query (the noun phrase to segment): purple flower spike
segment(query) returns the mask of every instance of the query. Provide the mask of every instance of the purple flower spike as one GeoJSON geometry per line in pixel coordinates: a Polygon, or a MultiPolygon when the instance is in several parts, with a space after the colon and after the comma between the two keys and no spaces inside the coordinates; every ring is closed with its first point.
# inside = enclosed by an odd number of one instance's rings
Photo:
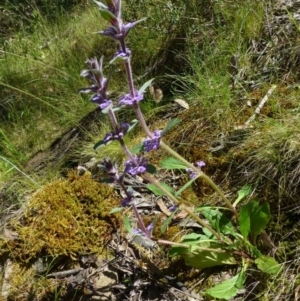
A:
{"type": "Polygon", "coordinates": [[[143,142],[144,150],[146,152],[150,152],[152,150],[157,150],[159,148],[161,136],[161,130],[157,130],[153,132],[153,134],[152,138],[147,137],[143,142]]]}
{"type": "Polygon", "coordinates": [[[130,161],[132,160],[127,160],[125,163],[125,168],[124,173],[126,173],[132,176],[136,176],[137,174],[141,174],[145,172],[146,172],[147,163],[147,159],[142,157],[135,157],[135,161],[137,162],[130,161]]]}
{"type": "Polygon", "coordinates": [[[136,89],[135,92],[135,96],[133,97],[132,98],[131,94],[126,94],[121,97],[118,102],[119,107],[120,106],[124,105],[128,106],[132,106],[132,105],[137,103],[143,100],[144,95],[139,93],[136,89]]]}
{"type": "Polygon", "coordinates": [[[87,64],[89,68],[88,70],[83,70],[80,75],[88,79],[93,83],[91,87],[83,88],[78,91],[81,93],[91,93],[89,92],[96,93],[91,97],[90,101],[98,104],[102,111],[103,110],[112,104],[111,100],[108,99],[106,94],[107,86],[108,88],[109,79],[105,78],[103,74],[102,70],[103,56],[99,61],[95,58],[87,60],[86,63],[87,64]]]}
{"type": "Polygon", "coordinates": [[[116,132],[111,132],[107,133],[104,139],[103,140],[104,143],[108,143],[110,141],[118,140],[122,140],[128,131],[128,130],[130,126],[128,123],[122,122],[121,122],[120,126],[116,132]]]}
{"type": "Polygon", "coordinates": [[[108,158],[105,158],[98,166],[99,168],[103,170],[106,175],[107,175],[109,180],[112,182],[118,183],[121,177],[118,172],[116,165],[108,158]]]}
{"type": "Polygon", "coordinates": [[[119,23],[120,23],[119,26],[111,26],[103,31],[97,32],[100,34],[104,36],[106,36],[118,41],[124,41],[128,34],[131,28],[132,28],[137,24],[141,21],[138,21],[133,23],[121,24],[121,20],[119,23]]]}

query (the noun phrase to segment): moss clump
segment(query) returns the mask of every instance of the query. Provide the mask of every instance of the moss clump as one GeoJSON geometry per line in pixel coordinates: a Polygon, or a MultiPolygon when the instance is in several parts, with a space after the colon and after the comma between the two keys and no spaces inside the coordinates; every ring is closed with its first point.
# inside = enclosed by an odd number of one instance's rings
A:
{"type": "Polygon", "coordinates": [[[20,301],[32,299],[36,298],[37,300],[41,300],[49,294],[53,293],[57,285],[57,281],[53,279],[49,279],[41,276],[37,277],[34,269],[30,268],[24,267],[16,263],[14,263],[12,267],[13,271],[8,280],[10,285],[9,294],[8,300],[20,301]]]}
{"type": "Polygon", "coordinates": [[[92,253],[100,253],[108,240],[113,230],[117,227],[117,215],[109,215],[110,210],[117,206],[120,202],[114,193],[113,189],[106,184],[101,184],[90,178],[88,174],[81,176],[77,175],[76,171],[73,171],[68,174],[68,179],[56,181],[45,186],[34,195],[28,204],[21,219],[11,221],[12,228],[19,233],[19,239],[16,241],[10,241],[6,243],[6,251],[8,248],[11,256],[25,260],[33,258],[37,255],[45,254],[54,255],[68,255],[72,257],[79,253],[81,254],[92,253]]]}

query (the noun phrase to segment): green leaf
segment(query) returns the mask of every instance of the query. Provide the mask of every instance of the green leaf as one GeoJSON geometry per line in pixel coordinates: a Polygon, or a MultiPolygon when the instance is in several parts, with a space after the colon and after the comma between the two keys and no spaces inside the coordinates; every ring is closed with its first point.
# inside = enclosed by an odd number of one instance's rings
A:
{"type": "Polygon", "coordinates": [[[130,149],[130,152],[135,155],[136,154],[137,154],[143,150],[143,144],[141,143],[134,146],[134,147],[130,149]]]}
{"type": "Polygon", "coordinates": [[[252,200],[242,207],[240,211],[240,215],[239,219],[240,231],[245,239],[250,234],[255,237],[260,234],[264,231],[271,218],[269,204],[265,202],[261,206],[258,201],[252,200]]]}
{"type": "MultiPolygon", "coordinates": [[[[200,269],[229,264],[234,265],[232,264],[237,264],[235,258],[228,252],[224,251],[224,245],[216,241],[209,240],[211,241],[201,241],[197,244],[192,246],[183,253],[181,255],[185,261],[186,264],[195,268],[200,269]]],[[[182,243],[187,243],[183,241],[182,243]]]]}
{"type": "Polygon", "coordinates": [[[198,179],[201,175],[200,174],[198,175],[194,178],[189,181],[185,184],[177,191],[175,195],[176,197],[180,196],[182,192],[188,188],[194,181],[198,179]]]}
{"type": "Polygon", "coordinates": [[[175,158],[171,157],[169,157],[160,162],[161,167],[165,168],[166,169],[187,169],[187,166],[179,160],[175,158]]]}
{"type": "Polygon", "coordinates": [[[156,174],[157,172],[156,167],[155,166],[151,164],[147,164],[146,169],[147,172],[151,174],[156,174]]]}
{"type": "Polygon", "coordinates": [[[237,204],[251,193],[252,189],[251,185],[248,184],[244,186],[236,193],[238,193],[238,197],[233,204],[233,205],[235,208],[237,204]]]}
{"type": "Polygon", "coordinates": [[[236,286],[239,290],[243,288],[246,278],[246,274],[245,273],[247,266],[243,266],[245,267],[242,267],[242,271],[240,272],[238,276],[239,276],[236,282],[236,286]]]}
{"type": "Polygon", "coordinates": [[[251,216],[249,213],[250,206],[247,206],[247,204],[242,207],[241,208],[239,217],[239,221],[240,231],[245,240],[248,236],[251,230],[251,216]]]}
{"type": "Polygon", "coordinates": [[[95,152],[96,151],[100,148],[105,146],[108,145],[114,141],[103,142],[105,141],[102,140],[100,141],[99,141],[95,144],[93,148],[94,148],[95,152]]]}
{"type": "MultiPolygon", "coordinates": [[[[149,184],[148,183],[147,188],[150,190],[155,194],[159,196],[162,196],[166,194],[153,184],[149,184]]],[[[168,185],[164,183],[160,182],[160,185],[164,187],[167,190],[174,195],[175,193],[174,189],[168,185]]]]}
{"type": "Polygon", "coordinates": [[[226,235],[233,234],[236,232],[234,227],[230,220],[223,213],[216,209],[212,209],[211,207],[203,207],[203,210],[201,210],[202,215],[207,219],[212,228],[218,232],[218,233],[222,233],[226,235]]]}
{"type": "MultiPolygon", "coordinates": [[[[143,94],[146,89],[151,85],[154,79],[155,78],[153,78],[149,80],[145,83],[143,85],[139,90],[139,94],[143,94]]],[[[143,19],[139,21],[142,21],[146,18],[143,19]]]]}
{"type": "Polygon", "coordinates": [[[98,1],[94,1],[96,0],[93,1],[102,9],[108,9],[108,7],[102,3],[98,1]]]}
{"type": "Polygon", "coordinates": [[[252,245],[249,241],[246,245],[248,249],[249,255],[254,258],[258,258],[259,257],[262,255],[261,253],[256,246],[252,245]]]}
{"type": "Polygon", "coordinates": [[[117,22],[117,20],[115,16],[108,10],[104,9],[100,9],[100,13],[102,17],[102,18],[111,23],[113,23],[117,22]]]}
{"type": "Polygon", "coordinates": [[[127,133],[131,131],[138,123],[138,120],[137,119],[133,119],[129,124],[129,129],[128,127],[127,133]]]}
{"type": "Polygon", "coordinates": [[[191,234],[184,235],[182,238],[182,242],[186,242],[198,240],[199,241],[203,240],[203,236],[207,241],[208,237],[207,237],[202,234],[194,233],[189,233],[191,234]]]}
{"type": "Polygon", "coordinates": [[[274,275],[278,274],[281,268],[280,264],[272,257],[268,256],[261,255],[260,257],[255,260],[255,262],[257,265],[258,269],[265,273],[272,275],[274,275]]]}
{"type": "MultiPolygon", "coordinates": [[[[183,237],[181,241],[181,243],[191,246],[191,247],[198,244],[202,241],[208,242],[213,240],[210,239],[206,236],[202,234],[195,233],[191,233],[184,236],[183,237]]],[[[188,248],[180,246],[172,246],[172,247],[169,252],[169,255],[172,257],[184,254],[190,250],[190,248],[188,248]]]]}
{"type": "Polygon", "coordinates": [[[109,213],[110,214],[111,214],[122,211],[124,208],[122,207],[116,207],[112,209],[109,213]]]}
{"type": "Polygon", "coordinates": [[[132,229],[130,220],[128,216],[126,214],[124,217],[124,226],[127,232],[131,234],[132,233],[132,229]]]}
{"type": "Polygon", "coordinates": [[[241,276],[242,273],[240,273],[230,279],[226,280],[210,289],[206,290],[206,293],[211,296],[218,299],[223,299],[228,300],[236,296],[238,292],[241,287],[242,289],[241,284],[244,284],[245,278],[243,274],[241,279],[241,276]]]}
{"type": "Polygon", "coordinates": [[[172,257],[178,256],[186,252],[187,249],[190,249],[188,248],[186,248],[182,246],[172,246],[172,247],[169,252],[169,256],[172,257]]]}
{"type": "Polygon", "coordinates": [[[114,107],[113,106],[112,111],[115,112],[119,111],[126,108],[126,106],[124,105],[120,105],[122,106],[114,107]]]}
{"type": "Polygon", "coordinates": [[[177,212],[178,210],[176,209],[164,222],[161,227],[161,233],[164,233],[168,227],[168,226],[172,220],[174,216],[177,212]]]}
{"type": "Polygon", "coordinates": [[[162,129],[161,136],[162,136],[168,131],[175,126],[181,122],[181,120],[176,118],[174,119],[172,119],[166,126],[163,130],[162,129]]]}
{"type": "Polygon", "coordinates": [[[258,209],[254,212],[253,217],[251,220],[251,234],[255,236],[256,236],[262,233],[266,228],[271,218],[269,203],[265,202],[257,208],[258,209]]]}
{"type": "Polygon", "coordinates": [[[205,226],[202,230],[205,235],[211,239],[215,236],[211,233],[213,232],[210,232],[205,226]]]}
{"type": "Polygon", "coordinates": [[[124,56],[116,56],[111,60],[110,60],[109,64],[112,64],[110,65],[118,63],[123,63],[124,61],[128,61],[129,58],[126,56],[122,57],[124,56]]]}

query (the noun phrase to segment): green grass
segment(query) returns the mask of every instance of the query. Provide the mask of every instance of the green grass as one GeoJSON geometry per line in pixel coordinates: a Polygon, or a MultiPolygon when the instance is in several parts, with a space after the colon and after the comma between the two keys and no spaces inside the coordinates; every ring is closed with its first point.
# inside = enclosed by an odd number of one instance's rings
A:
{"type": "MultiPolygon", "coordinates": [[[[0,119],[1,127],[0,137],[1,141],[0,153],[4,159],[13,164],[2,163],[0,167],[1,182],[5,180],[12,170],[11,166],[15,165],[21,168],[36,151],[45,150],[52,142],[64,132],[77,124],[79,120],[96,107],[88,102],[88,98],[77,93],[78,89],[89,84],[79,76],[80,72],[85,66],[84,61],[89,57],[105,55],[107,57],[111,57],[115,50],[115,44],[111,41],[94,33],[108,26],[102,20],[96,7],[92,4],[84,9],[79,8],[72,11],[62,11],[54,22],[45,17],[44,13],[34,6],[35,13],[30,21],[30,28],[4,41],[0,55],[0,82],[1,90],[0,94],[2,99],[0,119]]],[[[135,53],[133,60],[134,66],[138,69],[147,65],[151,67],[152,61],[146,62],[158,53],[162,43],[162,34],[158,32],[150,38],[154,31],[140,39],[140,31],[146,29],[142,27],[132,34],[132,38],[129,43],[135,53]],[[157,44],[154,41],[161,37],[157,44]],[[152,45],[144,44],[148,42],[152,45]],[[148,57],[144,57],[147,52],[148,57]]],[[[109,89],[119,91],[124,90],[125,82],[118,79],[125,78],[123,71],[116,70],[109,89]]]]}
{"type": "Polygon", "coordinates": [[[56,138],[63,132],[75,125],[79,119],[95,107],[86,98],[78,94],[77,89],[87,84],[79,75],[81,70],[85,67],[84,62],[87,57],[100,54],[95,48],[99,38],[94,34],[102,25],[97,10],[88,7],[85,11],[67,15],[57,23],[53,24],[41,21],[37,30],[31,35],[15,38],[4,46],[0,54],[0,60],[1,112],[1,154],[15,164],[24,163],[36,151],[45,149],[56,138]]]}
{"type": "MultiPolygon", "coordinates": [[[[212,2],[191,0],[187,1],[145,1],[127,0],[123,5],[127,8],[123,17],[129,21],[143,18],[146,11],[149,18],[131,31],[128,44],[133,54],[132,60],[137,86],[155,76],[155,83],[166,95],[159,105],[148,99],[141,105],[150,120],[169,109],[171,100],[175,98],[182,98],[192,106],[190,110],[182,114],[188,125],[181,124],[177,135],[170,132],[170,144],[184,148],[186,154],[193,148],[197,156],[192,159],[203,160],[202,155],[207,157],[207,170],[226,183],[238,176],[241,187],[246,182],[257,185],[258,197],[272,202],[272,208],[277,208],[277,200],[284,201],[284,207],[289,201],[298,202],[299,170],[299,90],[281,89],[280,84],[252,124],[253,128],[243,142],[229,150],[215,154],[207,151],[211,142],[221,133],[234,132],[234,127],[243,124],[254,112],[256,106],[273,82],[267,82],[252,92],[238,82],[233,89],[229,68],[232,56],[238,55],[239,69],[243,69],[249,79],[258,75],[255,56],[249,50],[253,40],[265,39],[262,35],[265,10],[270,2],[245,0],[233,1],[216,1],[212,2]],[[251,99],[252,107],[246,107],[244,99],[251,99]]],[[[47,149],[52,142],[67,130],[77,125],[80,119],[96,107],[84,96],[78,95],[77,90],[89,84],[79,76],[86,58],[104,54],[107,62],[115,50],[115,43],[93,33],[105,27],[95,6],[91,4],[84,8],[80,7],[71,11],[61,10],[54,21],[46,16],[44,11],[34,7],[33,19],[24,22],[24,30],[19,34],[11,33],[11,39],[2,40],[0,55],[0,184],[4,184],[15,172],[19,174],[19,180],[32,189],[61,176],[61,172],[49,166],[45,177],[23,173],[23,166],[36,151],[47,149]]],[[[121,163],[125,159],[117,144],[113,143],[94,154],[93,144],[103,138],[109,127],[100,120],[86,136],[86,141],[82,141],[74,155],[74,160],[84,163],[86,157],[99,159],[109,156],[121,163]]],[[[277,283],[283,283],[284,273],[276,279],[267,281],[257,291],[258,300],[272,300],[277,283]]],[[[118,95],[126,89],[124,82],[124,71],[116,69],[110,89],[118,95]]],[[[140,133],[136,131],[125,138],[132,147],[140,141],[140,133]]],[[[285,228],[278,220],[273,221],[284,237],[291,228],[285,228]]],[[[283,262],[290,277],[295,277],[296,270],[283,262]]],[[[121,118],[127,119],[132,114],[127,111],[121,118]]],[[[271,77],[277,84],[282,78],[271,77]]],[[[284,292],[283,296],[289,296],[292,292],[284,292]]],[[[225,189],[231,189],[231,182],[225,189]]]]}

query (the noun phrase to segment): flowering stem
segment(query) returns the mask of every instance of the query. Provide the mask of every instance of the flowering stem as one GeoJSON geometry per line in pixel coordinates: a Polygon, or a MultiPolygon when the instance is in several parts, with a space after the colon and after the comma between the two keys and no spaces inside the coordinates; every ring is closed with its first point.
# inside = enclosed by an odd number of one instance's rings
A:
{"type": "MultiPolygon", "coordinates": [[[[130,58],[124,62],[125,66],[125,69],[127,78],[127,82],[129,89],[131,97],[134,97],[135,95],[135,91],[134,87],[132,70],[131,65],[130,58]]],[[[144,118],[143,113],[142,113],[138,104],[139,103],[134,103],[133,107],[137,117],[145,133],[151,138],[152,136],[152,134],[147,125],[144,118]]],[[[120,42],[120,46],[122,50],[122,52],[126,53],[126,45],[124,40],[120,42]]]]}
{"type": "MultiPolygon", "coordinates": [[[[219,195],[225,203],[229,209],[233,212],[237,218],[238,214],[236,210],[224,194],[219,188],[213,181],[210,177],[205,174],[200,170],[192,164],[185,159],[170,147],[161,140],[160,143],[161,147],[174,157],[176,158],[182,162],[188,167],[201,176],[219,195]]],[[[141,126],[148,137],[152,138],[153,134],[152,133],[149,129],[147,125],[143,114],[140,109],[140,107],[138,103],[134,103],[133,107],[141,126]]],[[[133,81],[132,76],[131,65],[129,61],[126,61],[125,64],[128,84],[130,89],[131,92],[133,88],[133,81]]]]}
{"type": "MultiPolygon", "coordinates": [[[[128,58],[125,62],[125,67],[127,79],[127,82],[128,84],[131,97],[134,97],[135,95],[133,79],[132,70],[130,60],[130,58],[128,58]]],[[[120,46],[123,53],[126,53],[126,45],[125,40],[121,40],[123,41],[120,41],[120,46]]]]}
{"type": "Polygon", "coordinates": [[[201,172],[201,177],[216,191],[225,203],[227,206],[233,213],[237,218],[238,216],[238,214],[236,210],[231,203],[220,189],[209,176],[208,177],[205,173],[201,172]]]}
{"type": "Polygon", "coordinates": [[[153,134],[152,133],[148,127],[144,118],[143,112],[142,114],[139,104],[138,106],[138,103],[135,103],[133,106],[135,113],[137,117],[142,128],[147,135],[148,137],[152,138],[153,134]]]}
{"type": "Polygon", "coordinates": [[[160,143],[161,147],[165,150],[170,154],[185,164],[194,171],[202,177],[219,195],[225,203],[229,209],[233,212],[235,216],[239,216],[236,210],[231,203],[220,189],[209,176],[208,176],[203,172],[196,167],[185,159],[170,147],[162,141],[160,143]]]}
{"type": "MultiPolygon", "coordinates": [[[[157,243],[159,243],[167,245],[183,247],[187,248],[191,248],[191,245],[179,243],[175,243],[170,241],[162,240],[157,240],[157,243]]],[[[212,248],[200,247],[198,245],[197,249],[204,251],[207,251],[217,253],[228,253],[228,250],[224,250],[212,248]]]]}
{"type": "Polygon", "coordinates": [[[110,120],[110,121],[114,131],[117,132],[118,126],[118,122],[115,114],[113,110],[111,108],[109,111],[109,115],[108,113],[110,120]]]}
{"type": "Polygon", "coordinates": [[[160,240],[157,240],[157,243],[165,244],[166,245],[177,246],[181,247],[190,248],[190,245],[181,243],[175,243],[170,241],[162,240],[158,239],[160,240]]]}
{"type": "Polygon", "coordinates": [[[131,205],[131,207],[132,207],[136,217],[138,219],[138,223],[140,228],[146,236],[150,239],[151,239],[151,237],[147,228],[146,228],[144,223],[137,209],[137,208],[133,201],[131,205]]]}
{"type": "Polygon", "coordinates": [[[127,147],[123,139],[120,139],[119,141],[120,145],[122,148],[127,157],[133,162],[137,165],[137,162],[135,158],[131,153],[127,147]]]}
{"type": "MultiPolygon", "coordinates": [[[[113,110],[111,109],[110,108],[108,116],[109,114],[110,121],[114,131],[117,132],[119,127],[117,119],[115,114],[113,110]]],[[[128,158],[132,161],[136,163],[136,160],[127,147],[123,139],[119,139],[120,146],[121,146],[124,152],[128,158]]]]}
{"type": "Polygon", "coordinates": [[[143,177],[148,181],[153,184],[158,188],[167,196],[173,201],[177,204],[180,205],[180,209],[184,210],[186,212],[193,218],[202,226],[208,229],[219,241],[223,241],[220,235],[214,230],[198,216],[193,212],[187,208],[187,207],[182,204],[180,204],[180,201],[166,189],[160,184],[158,180],[149,174],[144,174],[143,177]]]}

